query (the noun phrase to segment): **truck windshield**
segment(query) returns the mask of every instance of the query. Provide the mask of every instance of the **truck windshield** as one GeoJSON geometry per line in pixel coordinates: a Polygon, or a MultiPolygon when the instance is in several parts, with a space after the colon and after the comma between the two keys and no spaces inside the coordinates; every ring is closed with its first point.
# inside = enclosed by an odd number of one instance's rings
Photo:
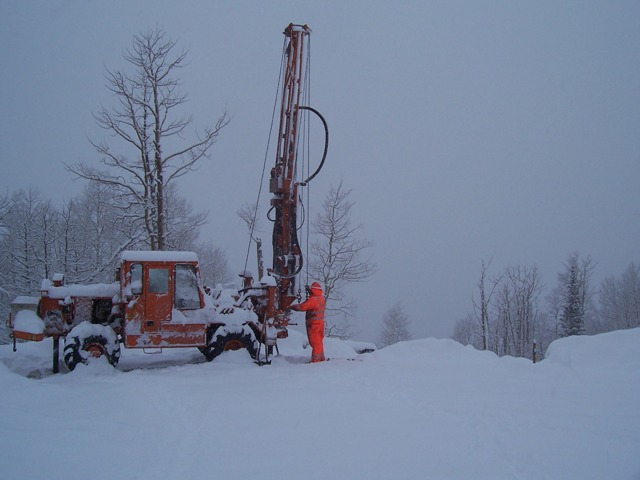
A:
{"type": "Polygon", "coordinates": [[[175,307],[178,309],[197,309],[201,308],[197,277],[195,267],[189,264],[177,264],[175,267],[175,307]]]}

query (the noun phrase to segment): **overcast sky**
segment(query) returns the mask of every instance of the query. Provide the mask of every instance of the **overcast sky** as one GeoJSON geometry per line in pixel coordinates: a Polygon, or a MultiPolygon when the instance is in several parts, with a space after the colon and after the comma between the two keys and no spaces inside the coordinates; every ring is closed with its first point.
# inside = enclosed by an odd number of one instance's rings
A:
{"type": "Polygon", "coordinates": [[[270,124],[285,25],[304,22],[311,27],[311,104],[326,116],[332,135],[326,167],[311,188],[311,215],[317,214],[328,187],[342,181],[352,192],[354,220],[365,224],[361,234],[376,243],[372,252],[379,271],[370,281],[351,290],[361,307],[354,328],[363,339],[374,340],[380,328],[382,316],[397,300],[404,304],[416,336],[449,336],[455,322],[471,311],[482,260],[494,259],[490,272],[498,273],[508,265],[537,266],[548,291],[569,254],[576,251],[596,262],[595,280],[620,273],[633,261],[640,264],[640,2],[634,1],[321,1],[124,1],[47,0],[0,3],[0,99],[1,191],[35,186],[51,199],[66,199],[81,192],[84,183],[72,180],[62,163],[97,162],[98,157],[87,139],[104,139],[91,114],[113,101],[105,87],[104,68],[125,69],[122,53],[131,43],[131,35],[159,26],[189,51],[189,65],[179,72],[197,128],[212,124],[225,108],[234,117],[213,149],[212,158],[180,186],[195,208],[209,210],[209,223],[202,235],[227,252],[231,270],[242,270],[248,237],[235,211],[256,197],[270,124]]]}

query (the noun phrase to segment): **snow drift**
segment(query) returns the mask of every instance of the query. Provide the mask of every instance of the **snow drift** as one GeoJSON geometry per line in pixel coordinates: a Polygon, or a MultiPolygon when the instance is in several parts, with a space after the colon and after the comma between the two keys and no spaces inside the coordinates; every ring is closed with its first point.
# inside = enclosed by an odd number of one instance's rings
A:
{"type": "Polygon", "coordinates": [[[226,352],[211,363],[204,363],[198,350],[175,350],[162,355],[146,356],[137,351],[124,351],[117,370],[100,361],[57,376],[49,375],[50,347],[48,343],[20,345],[17,354],[8,346],[0,346],[0,400],[3,434],[0,443],[0,478],[14,479],[154,478],[159,479],[210,478],[354,479],[375,478],[411,479],[434,478],[459,479],[635,479],[640,478],[640,328],[590,337],[575,337],[553,342],[544,361],[534,365],[528,361],[477,351],[449,340],[427,339],[401,343],[360,356],[347,344],[328,339],[325,350],[332,360],[322,364],[298,364],[310,355],[302,336],[294,331],[270,366],[257,367],[244,351],[226,352]]]}

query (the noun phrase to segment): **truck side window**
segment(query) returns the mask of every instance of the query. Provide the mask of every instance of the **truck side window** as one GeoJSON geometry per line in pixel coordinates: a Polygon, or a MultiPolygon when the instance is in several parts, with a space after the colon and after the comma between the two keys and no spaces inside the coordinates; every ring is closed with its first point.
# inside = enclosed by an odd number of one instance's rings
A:
{"type": "Polygon", "coordinates": [[[131,295],[140,295],[142,292],[142,277],[143,271],[142,264],[136,263],[131,265],[130,270],[130,275],[131,295]]]}
{"type": "Polygon", "coordinates": [[[189,264],[175,264],[175,307],[178,309],[197,309],[201,308],[197,277],[195,267],[189,264]]]}
{"type": "Polygon", "coordinates": [[[149,293],[155,293],[159,294],[163,293],[167,293],[169,288],[169,272],[168,268],[149,268],[149,293]]]}

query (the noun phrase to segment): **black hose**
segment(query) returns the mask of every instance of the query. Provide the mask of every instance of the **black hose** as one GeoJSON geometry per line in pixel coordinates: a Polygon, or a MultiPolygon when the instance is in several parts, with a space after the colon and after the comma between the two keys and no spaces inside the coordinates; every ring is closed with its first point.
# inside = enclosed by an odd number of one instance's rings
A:
{"type": "Polygon", "coordinates": [[[308,110],[312,112],[318,116],[322,122],[325,130],[325,144],[322,159],[318,167],[314,173],[300,184],[304,186],[310,181],[319,173],[323,166],[327,155],[328,149],[329,135],[328,126],[326,121],[322,115],[315,109],[311,107],[305,106],[300,106],[299,109],[308,110]]]}

